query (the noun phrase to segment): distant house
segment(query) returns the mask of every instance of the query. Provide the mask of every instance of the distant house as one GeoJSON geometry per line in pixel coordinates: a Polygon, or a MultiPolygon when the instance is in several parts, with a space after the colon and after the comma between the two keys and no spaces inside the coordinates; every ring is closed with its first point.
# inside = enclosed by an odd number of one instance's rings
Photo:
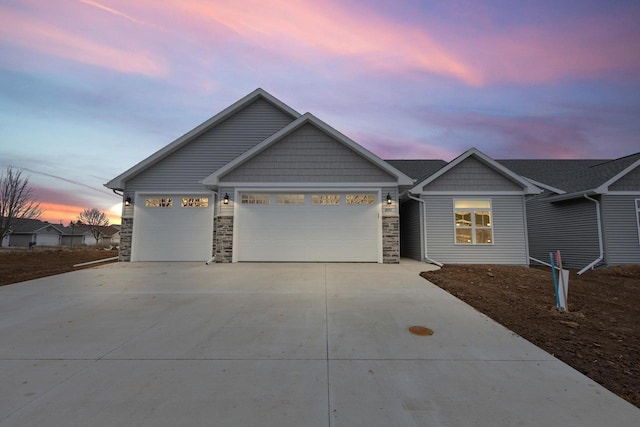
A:
{"type": "MultiPolygon", "coordinates": [[[[64,244],[70,244],[72,234],[73,236],[73,241],[74,245],[79,244],[90,246],[94,246],[100,244],[112,244],[113,236],[117,235],[119,236],[119,231],[115,226],[103,226],[97,227],[99,231],[98,239],[94,236],[93,227],[85,224],[75,224],[72,226],[66,227],[68,240],[69,243],[64,244]]],[[[116,238],[119,242],[119,237],[117,237],[116,238]]]]}
{"type": "Polygon", "coordinates": [[[632,155],[612,160],[500,160],[501,164],[518,173],[543,190],[541,194],[527,200],[528,229],[531,257],[548,262],[549,252],[560,250],[566,267],[585,269],[601,265],[640,264],[640,152],[632,155]]]}
{"type": "Polygon", "coordinates": [[[60,246],[62,233],[61,226],[34,219],[16,220],[13,224],[10,232],[3,242],[3,246],[26,247],[35,245],[40,246],[60,246]]]}

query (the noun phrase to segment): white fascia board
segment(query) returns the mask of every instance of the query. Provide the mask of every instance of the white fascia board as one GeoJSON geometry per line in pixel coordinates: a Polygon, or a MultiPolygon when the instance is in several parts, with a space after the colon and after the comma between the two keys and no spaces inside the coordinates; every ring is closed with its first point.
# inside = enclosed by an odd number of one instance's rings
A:
{"type": "Polygon", "coordinates": [[[387,186],[402,185],[413,185],[413,180],[409,177],[352,140],[339,132],[310,113],[305,113],[293,122],[219,169],[215,172],[202,180],[201,183],[208,186],[216,186],[220,185],[220,178],[234,169],[256,156],[270,146],[301,127],[305,124],[310,123],[314,125],[351,149],[360,155],[373,163],[397,179],[396,183],[388,183],[387,186]]]}
{"type": "Polygon", "coordinates": [[[554,202],[563,201],[582,198],[586,195],[590,196],[599,195],[593,190],[582,191],[578,192],[563,194],[546,198],[545,200],[552,203],[554,202]]]}
{"type": "Polygon", "coordinates": [[[531,183],[486,155],[475,148],[471,148],[453,160],[445,166],[413,187],[410,191],[413,193],[421,193],[423,188],[425,186],[454,168],[463,161],[472,156],[473,156],[489,167],[522,186],[525,194],[539,194],[543,191],[531,183]]]}
{"type": "Polygon", "coordinates": [[[528,181],[537,187],[548,190],[557,194],[566,194],[566,191],[562,190],[529,178],[523,176],[522,178],[528,181]]]}
{"type": "Polygon", "coordinates": [[[53,224],[45,224],[45,225],[35,230],[30,232],[26,232],[26,233],[31,234],[36,234],[45,229],[48,227],[52,227],[53,228],[61,234],[62,234],[62,231],[53,224]]]}
{"type": "Polygon", "coordinates": [[[608,187],[613,184],[633,170],[639,166],[640,166],[640,160],[637,160],[629,166],[619,173],[598,187],[594,191],[600,194],[605,194],[609,192],[608,187]]]}
{"type": "Polygon", "coordinates": [[[303,190],[308,189],[313,191],[322,188],[346,189],[353,188],[370,188],[393,187],[397,185],[393,182],[349,182],[345,183],[325,182],[314,182],[310,183],[300,182],[225,182],[218,184],[222,187],[229,187],[242,188],[246,187],[257,188],[272,188],[281,190],[289,188],[299,190],[303,190]]]}
{"type": "Polygon", "coordinates": [[[137,174],[143,170],[151,166],[177,150],[202,133],[236,113],[257,99],[261,97],[265,99],[278,108],[289,115],[294,119],[300,117],[299,113],[262,89],[258,88],[233,104],[164,147],[108,182],[104,186],[111,189],[120,190],[124,190],[124,182],[137,174]]]}
{"type": "Polygon", "coordinates": [[[463,191],[426,191],[416,192],[410,191],[410,194],[415,196],[422,195],[428,196],[429,195],[439,195],[462,196],[471,196],[476,197],[480,196],[505,195],[515,195],[522,196],[528,194],[524,191],[463,191]]]}

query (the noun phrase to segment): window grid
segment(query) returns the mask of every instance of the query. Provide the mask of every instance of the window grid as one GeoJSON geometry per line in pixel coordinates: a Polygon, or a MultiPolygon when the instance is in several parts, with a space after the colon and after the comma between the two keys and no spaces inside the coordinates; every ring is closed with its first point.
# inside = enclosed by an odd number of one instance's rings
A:
{"type": "Polygon", "coordinates": [[[173,207],[173,202],[171,198],[164,198],[161,197],[157,198],[147,198],[145,201],[145,206],[151,208],[168,208],[173,207]]]}
{"type": "Polygon", "coordinates": [[[473,201],[469,200],[456,200],[454,203],[454,217],[455,239],[455,244],[478,245],[482,245],[493,244],[492,210],[490,201],[486,200],[473,201]]]}
{"type": "Polygon", "coordinates": [[[312,205],[340,205],[340,194],[312,194],[312,205]]]}
{"type": "Polygon", "coordinates": [[[242,194],[241,201],[242,204],[265,205],[270,204],[270,194],[242,194]]]}
{"type": "Polygon", "coordinates": [[[304,194],[278,194],[276,198],[276,203],[279,205],[304,205],[305,201],[304,194]]]}
{"type": "Polygon", "coordinates": [[[351,205],[373,205],[375,202],[375,194],[346,194],[346,204],[351,205]]]}
{"type": "Polygon", "coordinates": [[[182,198],[181,205],[181,207],[185,207],[204,208],[208,207],[208,198],[182,198]]]}

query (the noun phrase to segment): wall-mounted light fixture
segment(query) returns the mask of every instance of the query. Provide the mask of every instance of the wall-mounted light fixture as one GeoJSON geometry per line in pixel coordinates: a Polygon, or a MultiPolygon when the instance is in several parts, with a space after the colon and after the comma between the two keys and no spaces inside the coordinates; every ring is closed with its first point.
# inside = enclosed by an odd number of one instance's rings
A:
{"type": "Polygon", "coordinates": [[[225,195],[223,199],[223,204],[228,205],[229,203],[229,197],[228,193],[225,193],[225,195]]]}
{"type": "Polygon", "coordinates": [[[390,195],[390,193],[388,193],[386,197],[386,201],[388,205],[391,205],[392,203],[392,199],[390,195]]]}
{"type": "Polygon", "coordinates": [[[125,197],[124,205],[127,207],[131,205],[131,197],[127,197],[126,199],[125,197]]]}

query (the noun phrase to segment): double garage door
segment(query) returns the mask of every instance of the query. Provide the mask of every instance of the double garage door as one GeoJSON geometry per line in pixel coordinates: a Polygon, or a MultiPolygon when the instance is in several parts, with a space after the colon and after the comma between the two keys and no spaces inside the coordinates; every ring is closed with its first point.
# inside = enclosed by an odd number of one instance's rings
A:
{"type": "MultiPolygon", "coordinates": [[[[236,202],[234,224],[234,261],[354,262],[378,262],[381,254],[381,229],[379,192],[322,192],[306,193],[284,192],[239,192],[236,202]]],[[[211,255],[213,228],[213,197],[174,194],[161,196],[151,195],[141,195],[136,198],[132,254],[132,261],[206,261],[211,255]]]]}
{"type": "Polygon", "coordinates": [[[353,192],[349,193],[333,192],[319,192],[317,193],[240,193],[237,201],[236,212],[236,261],[362,262],[375,262],[379,261],[380,246],[379,193],[353,192]]]}

